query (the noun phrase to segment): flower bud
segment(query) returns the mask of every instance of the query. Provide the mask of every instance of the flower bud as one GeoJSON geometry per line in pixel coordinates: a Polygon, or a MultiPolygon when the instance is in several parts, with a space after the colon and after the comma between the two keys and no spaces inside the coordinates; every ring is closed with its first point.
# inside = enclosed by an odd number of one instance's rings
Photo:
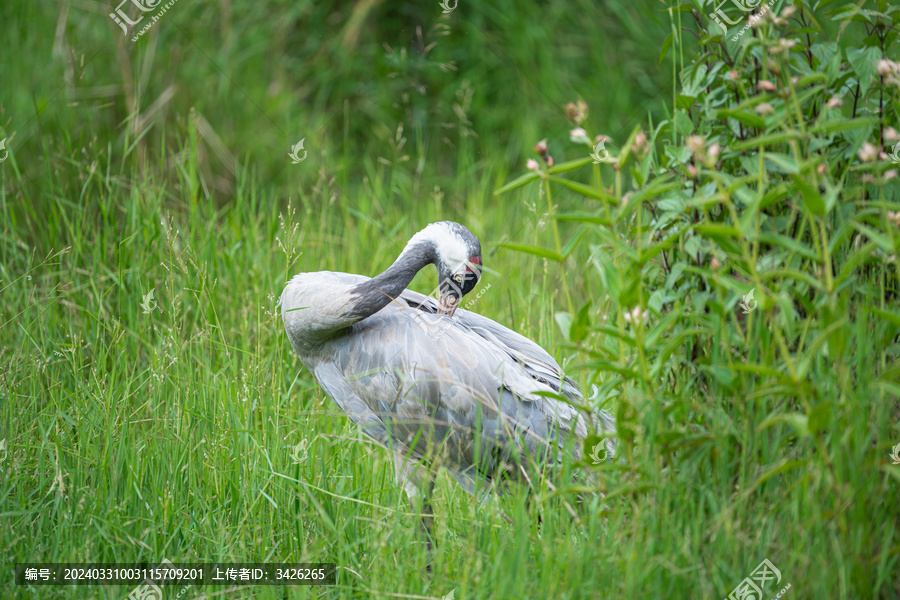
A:
{"type": "Polygon", "coordinates": [[[877,149],[869,142],[865,142],[862,147],[858,152],[858,156],[862,162],[873,162],[877,160],[879,154],[877,149]]]}
{"type": "Polygon", "coordinates": [[[577,103],[569,102],[565,107],[566,115],[570,122],[577,126],[581,125],[587,117],[588,107],[583,101],[579,100],[577,103]]]}
{"type": "Polygon", "coordinates": [[[647,136],[643,131],[639,131],[635,136],[634,140],[633,149],[634,153],[638,153],[642,151],[647,140],[647,136]]]}
{"type": "Polygon", "coordinates": [[[590,145],[591,143],[586,131],[581,127],[574,129],[569,132],[570,140],[575,143],[586,144],[590,145]]]}
{"type": "Polygon", "coordinates": [[[692,135],[685,139],[685,145],[692,153],[697,154],[705,151],[706,141],[703,137],[696,135],[692,135]]]}

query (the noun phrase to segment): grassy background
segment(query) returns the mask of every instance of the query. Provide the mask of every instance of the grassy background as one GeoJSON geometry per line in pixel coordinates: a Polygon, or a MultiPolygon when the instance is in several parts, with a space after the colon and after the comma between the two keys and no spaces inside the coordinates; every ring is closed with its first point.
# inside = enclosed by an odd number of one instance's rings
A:
{"type": "MultiPolygon", "coordinates": [[[[651,388],[638,386],[610,396],[631,435],[625,462],[601,467],[607,497],[583,507],[579,526],[547,489],[538,495],[543,525],[526,509],[525,490],[479,505],[442,474],[435,497],[437,553],[431,577],[411,513],[384,451],[360,436],[293,357],[274,304],[288,276],[302,270],[338,270],[374,275],[392,262],[410,235],[432,220],[451,219],[465,223],[483,242],[488,290],[474,310],[541,342],[581,382],[616,383],[606,372],[578,368],[610,339],[597,332],[587,345],[568,343],[554,316],[569,308],[564,281],[577,308],[594,299],[593,319],[615,318],[588,244],[578,245],[564,265],[508,250],[501,243],[554,244],[545,189],[532,186],[495,198],[492,191],[523,170],[535,141],[548,136],[557,163],[585,154],[568,142],[563,104],[581,97],[589,103],[592,130],[620,141],[638,124],[670,116],[676,49],[682,66],[703,49],[684,39],[659,67],[660,46],[674,27],[664,4],[650,1],[461,4],[447,17],[435,3],[192,2],[180,0],[135,44],[111,23],[106,3],[13,2],[0,5],[8,52],[0,61],[0,133],[11,152],[0,168],[0,547],[9,562],[257,561],[338,563],[342,570],[335,588],[245,587],[227,597],[443,597],[468,598],[725,597],[766,556],[779,568],[790,597],[898,597],[898,476],[883,467],[890,446],[899,441],[895,326],[865,316],[896,307],[896,269],[884,271],[851,311],[862,316],[846,327],[845,345],[861,349],[847,369],[836,368],[819,346],[808,356],[806,389],[837,399],[827,432],[800,435],[790,422],[759,427],[800,403],[786,386],[707,386],[704,376],[739,355],[778,371],[770,322],[752,321],[742,348],[733,335],[710,335],[698,361],[687,355],[651,388]],[[303,137],[309,155],[292,166],[287,151],[303,137]]],[[[124,598],[126,587],[14,588],[4,567],[0,582],[14,596],[124,598]]],[[[570,190],[554,191],[556,211],[584,211],[595,204],[570,190]]],[[[427,294],[437,283],[429,269],[411,286],[427,294]]],[[[182,598],[213,597],[224,589],[191,589],[182,598]]],[[[563,240],[579,230],[575,223],[559,222],[563,240]]],[[[738,327],[723,317],[714,327],[738,327]]]]}

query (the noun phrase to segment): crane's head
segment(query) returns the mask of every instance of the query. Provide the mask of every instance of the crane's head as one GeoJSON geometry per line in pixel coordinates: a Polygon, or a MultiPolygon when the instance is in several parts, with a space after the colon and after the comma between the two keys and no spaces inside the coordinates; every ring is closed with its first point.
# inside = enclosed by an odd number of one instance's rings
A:
{"type": "Polygon", "coordinates": [[[438,270],[439,282],[438,292],[439,296],[439,312],[452,316],[464,295],[472,291],[481,278],[482,262],[481,246],[479,240],[463,226],[454,222],[444,221],[430,224],[411,239],[409,245],[424,243],[429,246],[432,262],[438,270]]]}

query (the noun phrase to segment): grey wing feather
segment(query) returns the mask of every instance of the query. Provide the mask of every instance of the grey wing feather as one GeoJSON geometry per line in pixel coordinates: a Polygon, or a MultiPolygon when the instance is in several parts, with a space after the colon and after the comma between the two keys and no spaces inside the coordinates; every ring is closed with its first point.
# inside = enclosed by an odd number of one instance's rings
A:
{"type": "MultiPolygon", "coordinates": [[[[483,316],[463,309],[458,309],[454,317],[476,334],[492,343],[507,354],[529,372],[531,376],[549,385],[557,391],[575,401],[582,400],[582,395],[573,381],[567,377],[562,377],[560,368],[553,358],[540,346],[531,340],[483,316]]],[[[401,297],[416,305],[422,310],[437,312],[437,300],[406,289],[401,297]]]]}
{"type": "MultiPolygon", "coordinates": [[[[474,494],[475,482],[485,477],[489,480],[522,455],[537,456],[556,451],[559,461],[564,437],[585,438],[593,416],[565,402],[535,392],[558,392],[580,406],[584,400],[576,385],[562,373],[554,359],[534,342],[480,315],[459,309],[453,317],[437,314],[437,301],[408,289],[383,310],[349,327],[343,335],[320,344],[295,345],[295,349],[331,398],[362,430],[381,444],[420,457],[442,453],[444,464],[462,486],[474,494]]],[[[307,275],[300,285],[311,287],[325,283],[332,288],[355,285],[368,278],[344,273],[321,272],[307,275]]],[[[303,311],[289,313],[301,297],[306,301],[315,293],[289,294],[289,285],[281,299],[287,329],[293,324],[305,328],[303,311]]]]}
{"type": "Polygon", "coordinates": [[[322,363],[316,367],[313,374],[326,392],[338,405],[341,410],[365,433],[381,444],[387,446],[389,442],[387,430],[381,418],[360,398],[353,391],[333,363],[322,363]]]}
{"type": "MultiPolygon", "coordinates": [[[[577,405],[584,405],[583,396],[575,382],[569,378],[564,376],[558,364],[543,348],[531,340],[479,314],[459,309],[454,317],[464,326],[507,354],[538,382],[545,384],[577,405]]],[[[581,413],[588,419],[590,431],[605,434],[609,437],[606,443],[608,452],[611,457],[616,451],[616,444],[613,438],[616,434],[615,419],[607,410],[595,409],[589,414],[581,413]]],[[[438,304],[435,299],[407,289],[401,296],[411,304],[431,313],[436,313],[438,304]]]]}

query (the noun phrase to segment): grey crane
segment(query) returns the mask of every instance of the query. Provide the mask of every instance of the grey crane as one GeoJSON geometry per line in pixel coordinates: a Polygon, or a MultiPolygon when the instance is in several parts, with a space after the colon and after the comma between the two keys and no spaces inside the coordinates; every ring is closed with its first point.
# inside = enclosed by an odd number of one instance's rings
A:
{"type": "Polygon", "coordinates": [[[396,475],[415,510],[417,500],[423,503],[423,524],[430,533],[430,497],[435,467],[444,466],[466,491],[478,496],[515,479],[529,479],[546,465],[561,461],[567,448],[580,455],[580,442],[591,433],[607,434],[605,456],[615,453],[615,423],[607,411],[586,412],[575,407],[583,404],[583,395],[549,354],[536,343],[487,318],[458,307],[461,299],[475,287],[481,276],[482,255],[479,240],[458,222],[434,222],[413,236],[392,266],[374,278],[339,272],[302,272],[288,282],[280,300],[286,333],[302,363],[347,416],[377,442],[395,453],[396,475]],[[406,289],[418,271],[433,263],[439,272],[438,300],[406,289]],[[571,404],[553,396],[568,398],[571,404]]]}

